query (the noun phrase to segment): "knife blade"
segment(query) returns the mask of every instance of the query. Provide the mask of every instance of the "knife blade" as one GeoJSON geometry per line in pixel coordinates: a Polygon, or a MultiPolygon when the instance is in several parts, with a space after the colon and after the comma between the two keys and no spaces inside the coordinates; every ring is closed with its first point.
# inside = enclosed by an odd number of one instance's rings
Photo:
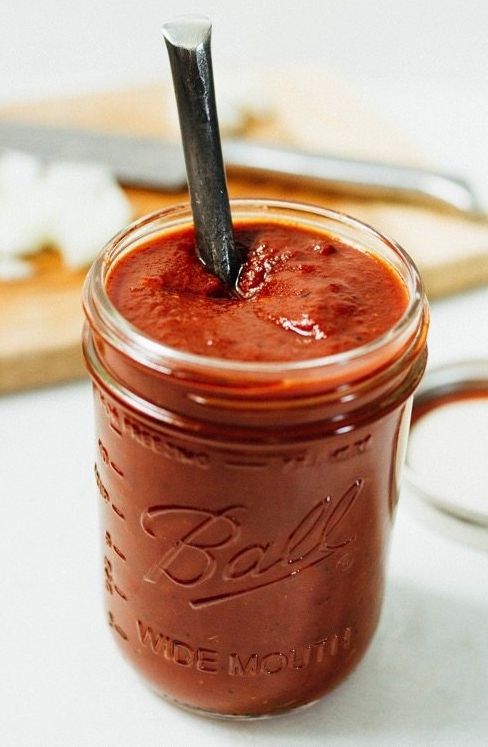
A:
{"type": "MultiPolygon", "coordinates": [[[[454,175],[415,167],[319,154],[245,140],[228,139],[223,141],[224,158],[229,172],[292,179],[311,184],[333,192],[352,196],[437,204],[475,215],[480,215],[482,210],[476,195],[466,181],[454,175]]],[[[89,161],[104,164],[122,185],[162,191],[179,191],[187,182],[182,148],[180,144],[159,139],[29,124],[4,119],[0,124],[0,148],[22,150],[47,160],[89,161]]]]}

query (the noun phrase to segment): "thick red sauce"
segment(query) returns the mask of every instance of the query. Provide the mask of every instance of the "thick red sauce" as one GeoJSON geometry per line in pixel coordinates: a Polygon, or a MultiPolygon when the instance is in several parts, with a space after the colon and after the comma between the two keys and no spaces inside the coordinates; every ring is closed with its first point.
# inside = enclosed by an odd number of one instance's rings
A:
{"type": "Polygon", "coordinates": [[[235,237],[245,261],[235,290],[230,290],[217,278],[208,272],[196,257],[194,230],[187,228],[160,237],[130,253],[119,261],[108,278],[107,292],[117,309],[133,324],[152,338],[175,348],[202,355],[245,361],[281,361],[307,359],[338,353],[364,344],[382,335],[398,321],[407,305],[407,292],[396,272],[377,257],[346,245],[334,237],[289,224],[277,223],[245,223],[235,226],[235,237]]]}

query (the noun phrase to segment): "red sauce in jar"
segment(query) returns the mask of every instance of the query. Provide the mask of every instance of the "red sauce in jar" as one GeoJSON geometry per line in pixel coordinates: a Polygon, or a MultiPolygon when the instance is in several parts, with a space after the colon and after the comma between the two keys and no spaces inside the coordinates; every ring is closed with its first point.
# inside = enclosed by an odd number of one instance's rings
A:
{"type": "Polygon", "coordinates": [[[172,347],[201,355],[244,361],[285,361],[322,357],[360,346],[380,336],[397,323],[407,304],[407,291],[395,271],[376,256],[356,249],[331,236],[290,224],[276,223],[246,223],[235,226],[235,238],[246,260],[239,278],[236,291],[230,290],[216,277],[207,272],[197,258],[193,229],[186,228],[156,239],[125,256],[110,273],[106,291],[120,313],[148,336],[172,347]]]}
{"type": "MultiPolygon", "coordinates": [[[[125,656],[158,693],[188,707],[225,716],[258,716],[286,710],[314,701],[340,682],[361,659],[376,629],[382,601],[386,550],[398,494],[398,481],[408,429],[411,397],[425,366],[426,313],[422,305],[407,334],[332,367],[309,360],[363,346],[391,329],[404,313],[410,293],[392,265],[329,234],[293,223],[265,219],[235,223],[236,238],[246,259],[236,290],[229,291],[197,262],[192,230],[170,228],[156,235],[137,240],[109,269],[105,290],[118,311],[148,337],[177,349],[206,356],[194,366],[158,351],[162,364],[154,366],[135,344],[119,344],[98,314],[92,276],[85,299],[88,321],[84,350],[94,383],[98,446],[96,476],[102,511],[108,622],[125,656]],[[245,365],[222,369],[214,361],[283,362],[265,375],[245,365]],[[311,361],[310,370],[286,368],[296,361],[311,361]]],[[[360,237],[368,231],[358,223],[360,237]]]]}

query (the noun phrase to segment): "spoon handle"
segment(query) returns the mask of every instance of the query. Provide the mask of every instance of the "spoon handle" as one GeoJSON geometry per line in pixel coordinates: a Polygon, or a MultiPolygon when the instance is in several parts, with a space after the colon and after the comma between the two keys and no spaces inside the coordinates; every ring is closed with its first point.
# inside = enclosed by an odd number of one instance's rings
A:
{"type": "Polygon", "coordinates": [[[198,255],[208,269],[229,285],[235,284],[242,260],[234,243],[230,209],[215,99],[210,43],[211,35],[211,23],[207,18],[199,16],[187,16],[166,23],[163,27],[163,34],[169,55],[183,144],[188,182],[195,228],[198,255]]]}

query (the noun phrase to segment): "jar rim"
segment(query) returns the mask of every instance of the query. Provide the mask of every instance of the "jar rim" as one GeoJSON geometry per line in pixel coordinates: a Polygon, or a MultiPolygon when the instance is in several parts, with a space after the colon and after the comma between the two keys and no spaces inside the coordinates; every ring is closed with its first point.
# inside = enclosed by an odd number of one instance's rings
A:
{"type": "MultiPolygon", "coordinates": [[[[421,317],[425,309],[423,283],[413,259],[397,242],[366,223],[344,213],[308,203],[265,198],[240,198],[230,200],[232,210],[254,209],[271,218],[276,217],[279,210],[281,219],[285,222],[284,214],[288,213],[288,223],[294,219],[292,214],[305,213],[313,220],[322,218],[361,232],[362,239],[378,241],[398,258],[406,271],[407,279],[408,303],[399,320],[383,334],[365,344],[334,354],[301,360],[256,362],[219,358],[184,351],[154,340],[127,320],[117,309],[106,292],[105,280],[115,255],[123,243],[152,225],[165,220],[169,224],[161,228],[160,234],[172,226],[192,223],[190,204],[182,204],[154,211],[133,222],[113,237],[101,250],[88,272],[83,291],[83,306],[88,320],[99,329],[103,338],[116,349],[144,366],[163,373],[168,373],[179,367],[190,371],[213,371],[217,374],[238,374],[260,376],[293,376],[322,369],[331,370],[373,355],[403,337],[421,317]]],[[[295,215],[296,223],[302,221],[295,215]]]]}

